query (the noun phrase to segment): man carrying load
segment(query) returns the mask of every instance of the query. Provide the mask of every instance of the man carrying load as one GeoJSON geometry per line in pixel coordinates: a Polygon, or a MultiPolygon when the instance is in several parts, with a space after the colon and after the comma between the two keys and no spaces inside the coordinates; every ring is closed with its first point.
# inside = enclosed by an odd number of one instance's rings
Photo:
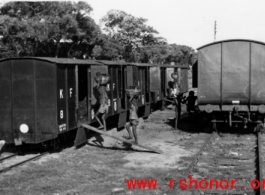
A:
{"type": "Polygon", "coordinates": [[[137,127],[139,123],[139,119],[137,113],[138,108],[137,103],[138,98],[141,91],[139,87],[132,86],[127,89],[126,88],[126,92],[129,98],[130,106],[129,112],[130,112],[129,120],[130,120],[128,124],[126,125],[126,129],[129,135],[128,139],[132,139],[134,135],[135,143],[138,144],[137,129],[137,127]],[[131,129],[132,128],[133,135],[132,137],[131,129]]]}
{"type": "Polygon", "coordinates": [[[106,74],[102,74],[98,72],[97,71],[95,80],[96,80],[98,84],[98,88],[99,96],[100,106],[98,110],[95,115],[95,117],[99,124],[100,124],[99,129],[105,128],[104,129],[104,131],[107,131],[106,126],[106,116],[108,113],[109,108],[108,103],[108,98],[107,91],[109,91],[109,88],[107,84],[109,81],[110,77],[106,74]],[[103,122],[103,125],[102,123],[98,117],[100,113],[101,114],[101,118],[103,122]]]}

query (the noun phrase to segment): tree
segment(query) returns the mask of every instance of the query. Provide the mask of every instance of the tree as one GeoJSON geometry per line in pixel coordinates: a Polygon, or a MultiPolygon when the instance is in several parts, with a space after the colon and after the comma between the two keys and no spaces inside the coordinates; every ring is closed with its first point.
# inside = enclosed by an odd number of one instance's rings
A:
{"type": "Polygon", "coordinates": [[[169,47],[167,43],[166,39],[165,39],[161,37],[157,37],[152,43],[148,43],[150,44],[144,46],[141,50],[142,56],[145,58],[142,58],[142,62],[148,63],[163,64],[165,63],[165,60],[169,54],[169,47]]]}
{"type": "Polygon", "coordinates": [[[1,49],[5,51],[1,57],[18,56],[23,56],[27,55],[36,56],[44,56],[73,57],[81,57],[83,53],[88,53],[90,55],[101,34],[99,27],[95,23],[93,19],[88,16],[92,9],[87,3],[83,2],[74,3],[72,2],[10,2],[0,8],[0,33],[2,37],[1,41],[3,46],[1,49]]]}
{"type": "Polygon", "coordinates": [[[146,25],[147,20],[142,18],[137,18],[133,16],[122,11],[116,10],[112,10],[107,13],[107,15],[101,19],[101,23],[103,27],[104,32],[109,36],[122,45],[123,49],[123,54],[122,54],[126,61],[134,61],[134,54],[137,53],[139,54],[139,49],[148,44],[155,42],[156,37],[155,39],[154,35],[158,33],[153,27],[146,25]]]}
{"type": "MultiPolygon", "coordinates": [[[[121,54],[126,61],[133,62],[140,62],[157,63],[159,64],[175,62],[175,63],[182,64],[190,63],[191,58],[190,53],[193,50],[187,46],[181,46],[174,44],[168,45],[165,38],[156,36],[158,33],[154,28],[149,26],[146,24],[147,20],[142,18],[137,18],[133,16],[122,11],[116,10],[110,10],[101,20],[101,24],[103,28],[103,32],[105,33],[119,44],[121,45],[123,49],[121,54]]],[[[102,52],[104,50],[97,50],[102,52]]]]}
{"type": "Polygon", "coordinates": [[[168,63],[175,62],[177,64],[184,64],[182,65],[192,64],[192,55],[194,52],[194,50],[190,47],[182,45],[172,44],[169,45],[170,53],[166,59],[167,64],[168,63]]]}
{"type": "Polygon", "coordinates": [[[120,43],[108,36],[103,34],[101,37],[101,42],[96,45],[93,50],[92,54],[96,59],[105,60],[122,60],[119,58],[122,58],[121,55],[123,53],[123,49],[120,43]]]}
{"type": "Polygon", "coordinates": [[[137,18],[122,11],[112,10],[101,20],[103,26],[104,34],[102,34],[99,27],[89,15],[92,10],[91,6],[84,2],[60,2],[12,2],[4,4],[0,9],[0,57],[32,56],[69,57],[81,58],[85,55],[91,58],[110,60],[125,60],[131,62],[139,62],[168,63],[173,62],[185,64],[190,63],[192,48],[185,46],[181,46],[174,44],[168,45],[165,39],[157,36],[158,32],[154,28],[147,25],[147,20],[142,18],[137,18]]]}

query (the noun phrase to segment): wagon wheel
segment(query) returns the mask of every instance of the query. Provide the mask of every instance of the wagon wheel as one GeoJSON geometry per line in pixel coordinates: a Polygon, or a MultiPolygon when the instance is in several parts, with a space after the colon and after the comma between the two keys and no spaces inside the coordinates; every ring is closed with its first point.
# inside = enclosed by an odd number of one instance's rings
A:
{"type": "Polygon", "coordinates": [[[51,145],[50,145],[52,148],[54,150],[58,149],[60,145],[60,141],[57,137],[56,139],[51,140],[51,145]]]}
{"type": "Polygon", "coordinates": [[[265,126],[264,128],[265,121],[265,117],[263,115],[262,120],[263,125],[261,127],[261,133],[264,134],[265,134],[265,126]]]}
{"type": "Polygon", "coordinates": [[[216,122],[212,122],[212,128],[214,132],[218,133],[217,129],[216,122]]]}
{"type": "Polygon", "coordinates": [[[255,134],[257,132],[261,132],[263,135],[264,131],[264,128],[262,124],[257,124],[254,129],[255,134]]]}
{"type": "Polygon", "coordinates": [[[217,129],[217,123],[215,117],[214,117],[212,121],[212,126],[213,132],[217,133],[221,138],[222,136],[218,130],[217,129]]]}
{"type": "Polygon", "coordinates": [[[265,132],[265,125],[264,127],[265,121],[265,116],[264,115],[259,118],[259,119],[262,123],[263,124],[259,124],[255,127],[254,132],[256,131],[260,131],[263,135],[265,132]]]}

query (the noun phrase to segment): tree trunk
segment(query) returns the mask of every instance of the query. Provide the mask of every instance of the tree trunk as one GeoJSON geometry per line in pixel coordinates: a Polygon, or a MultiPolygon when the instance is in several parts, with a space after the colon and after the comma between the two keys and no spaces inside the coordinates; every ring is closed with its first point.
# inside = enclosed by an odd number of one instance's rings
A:
{"type": "Polygon", "coordinates": [[[59,40],[56,46],[55,58],[56,57],[57,59],[59,51],[60,47],[60,40],[59,40]]]}
{"type": "Polygon", "coordinates": [[[67,53],[67,57],[69,58],[70,57],[70,53],[72,49],[75,44],[75,42],[73,42],[69,49],[67,53]]]}

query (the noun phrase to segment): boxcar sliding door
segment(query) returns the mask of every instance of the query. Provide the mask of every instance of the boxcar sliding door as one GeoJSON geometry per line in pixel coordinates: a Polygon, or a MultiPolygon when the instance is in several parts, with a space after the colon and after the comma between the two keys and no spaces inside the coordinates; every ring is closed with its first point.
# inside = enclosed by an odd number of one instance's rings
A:
{"type": "Polygon", "coordinates": [[[118,86],[117,81],[118,83],[118,78],[117,74],[118,68],[115,64],[115,66],[110,65],[109,67],[108,65],[108,73],[110,77],[110,84],[109,82],[110,91],[108,93],[110,101],[109,104],[109,113],[108,115],[110,116],[118,113],[118,86]]]}
{"type": "Polygon", "coordinates": [[[121,66],[118,66],[117,71],[118,69],[118,82],[117,80],[118,84],[117,83],[118,91],[118,112],[121,112],[125,110],[126,108],[126,95],[125,90],[126,82],[125,84],[126,79],[125,79],[126,77],[124,73],[126,68],[127,67],[119,65],[121,66]]]}
{"type": "Polygon", "coordinates": [[[150,67],[150,90],[152,94],[152,102],[156,103],[158,99],[159,95],[159,93],[161,90],[161,84],[160,86],[161,81],[161,77],[160,68],[158,67],[150,67]]]}

